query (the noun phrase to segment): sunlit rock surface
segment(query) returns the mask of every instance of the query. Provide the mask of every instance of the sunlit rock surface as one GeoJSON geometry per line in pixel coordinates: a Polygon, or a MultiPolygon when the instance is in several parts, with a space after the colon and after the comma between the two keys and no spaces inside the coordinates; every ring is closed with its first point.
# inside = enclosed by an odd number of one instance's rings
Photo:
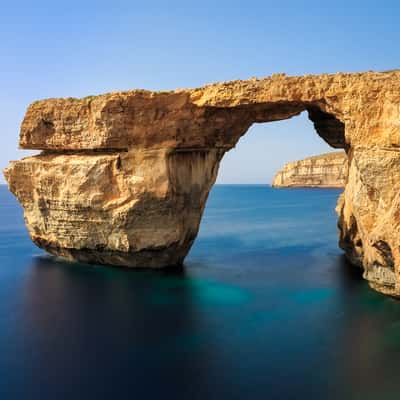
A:
{"type": "Polygon", "coordinates": [[[379,72],[291,77],[279,74],[266,78],[213,84],[195,89],[183,89],[167,92],[136,90],[82,98],[51,99],[35,102],[28,109],[21,128],[20,148],[43,150],[40,155],[13,162],[4,172],[10,188],[24,208],[26,224],[33,241],[50,253],[75,260],[133,267],[163,267],[182,263],[196,236],[208,193],[216,178],[219,163],[224,153],[233,147],[253,123],[283,120],[307,110],[318,134],[333,147],[346,149],[349,164],[348,183],[338,203],[340,245],[352,262],[363,267],[365,277],[376,290],[393,295],[400,295],[400,248],[400,71],[379,72]]]}
{"type": "Polygon", "coordinates": [[[273,187],[310,187],[339,188],[344,187],[347,179],[347,155],[342,151],[322,154],[310,157],[300,160],[287,163],[275,176],[272,183],[273,187]]]}

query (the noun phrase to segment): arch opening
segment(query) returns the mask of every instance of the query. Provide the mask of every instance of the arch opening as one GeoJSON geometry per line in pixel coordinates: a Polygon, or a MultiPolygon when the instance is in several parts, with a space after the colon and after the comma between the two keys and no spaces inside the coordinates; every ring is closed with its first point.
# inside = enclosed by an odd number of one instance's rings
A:
{"type": "MultiPolygon", "coordinates": [[[[314,252],[328,249],[338,257],[342,255],[338,248],[336,202],[342,190],[336,188],[328,191],[328,197],[323,193],[324,189],[311,191],[310,197],[303,189],[295,191],[273,189],[268,187],[274,175],[285,163],[328,152],[333,152],[345,148],[344,124],[331,114],[322,111],[319,107],[289,104],[280,115],[279,119],[271,121],[271,108],[253,110],[253,121],[250,126],[239,138],[235,146],[224,154],[221,160],[215,186],[211,190],[204,214],[200,223],[199,236],[189,256],[189,264],[197,254],[207,260],[209,251],[215,251],[215,259],[223,262],[222,256],[233,257],[241,251],[256,257],[266,251],[288,251],[294,254],[298,251],[308,251],[307,258],[314,252]],[[314,205],[308,201],[317,201],[314,205]],[[323,200],[319,204],[319,196],[323,200]]],[[[276,110],[274,119],[278,116],[276,110]]]]}
{"type": "Polygon", "coordinates": [[[315,105],[293,104],[285,104],[279,112],[270,106],[263,108],[256,107],[250,116],[252,121],[236,140],[234,145],[225,153],[221,160],[217,179],[217,183],[266,183],[272,179],[272,174],[276,173],[285,163],[324,153],[332,152],[336,149],[346,149],[344,123],[315,105]],[[245,169],[247,176],[244,180],[230,172],[239,169],[238,165],[245,169]],[[262,178],[258,175],[257,170],[264,170],[268,163],[271,167],[262,178]],[[251,174],[257,177],[258,181],[251,178],[251,174]]]}

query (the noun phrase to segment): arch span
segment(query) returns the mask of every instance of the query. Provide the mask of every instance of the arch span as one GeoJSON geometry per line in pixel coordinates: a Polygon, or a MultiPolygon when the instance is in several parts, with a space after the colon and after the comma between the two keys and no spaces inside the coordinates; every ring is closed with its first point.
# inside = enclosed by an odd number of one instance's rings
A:
{"type": "Polygon", "coordinates": [[[349,159],[349,177],[345,190],[338,203],[340,245],[353,263],[363,267],[365,277],[375,289],[390,295],[400,295],[399,267],[400,219],[400,199],[399,195],[400,145],[400,71],[323,75],[291,77],[279,73],[268,78],[212,84],[201,88],[163,92],[136,90],[77,99],[52,99],[35,102],[28,109],[21,128],[20,143],[21,148],[42,150],[41,154],[11,163],[5,174],[10,188],[24,207],[26,224],[33,241],[50,253],[75,260],[133,267],[163,267],[182,263],[196,236],[208,193],[216,178],[219,163],[225,152],[232,148],[253,123],[275,121],[290,118],[306,110],[318,134],[333,147],[345,149],[349,159]]]}

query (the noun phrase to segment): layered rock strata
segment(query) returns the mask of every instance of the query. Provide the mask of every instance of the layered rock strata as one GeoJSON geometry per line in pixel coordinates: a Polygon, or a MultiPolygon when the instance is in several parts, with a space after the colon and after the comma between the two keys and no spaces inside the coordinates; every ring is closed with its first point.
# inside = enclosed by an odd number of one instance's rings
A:
{"type": "Polygon", "coordinates": [[[287,163],[275,176],[272,183],[273,187],[311,187],[334,188],[341,188],[345,186],[347,175],[347,155],[342,151],[340,152],[332,152],[310,157],[296,161],[287,163]]]}
{"type": "Polygon", "coordinates": [[[333,147],[345,149],[349,162],[348,181],[338,203],[340,245],[350,260],[364,268],[364,276],[375,289],[391,295],[400,295],[400,178],[400,71],[379,72],[291,77],[280,73],[267,78],[212,84],[201,88],[166,92],[153,92],[142,90],[119,92],[79,99],[69,98],[38,101],[29,106],[21,128],[20,148],[42,150],[42,154],[12,162],[4,172],[9,186],[24,208],[26,224],[33,242],[51,253],[74,260],[134,267],[163,267],[182,263],[196,236],[208,193],[216,178],[219,163],[224,153],[233,147],[253,123],[283,120],[307,111],[317,133],[333,147]]]}

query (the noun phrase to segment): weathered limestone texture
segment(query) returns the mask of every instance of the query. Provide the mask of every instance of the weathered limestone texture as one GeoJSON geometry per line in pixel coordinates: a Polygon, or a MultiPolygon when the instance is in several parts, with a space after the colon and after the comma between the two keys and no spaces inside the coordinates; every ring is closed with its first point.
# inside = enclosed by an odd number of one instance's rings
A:
{"type": "Polygon", "coordinates": [[[135,90],[77,99],[72,98],[43,100],[31,104],[22,123],[20,138],[20,148],[44,150],[39,155],[12,162],[5,173],[10,188],[24,208],[26,223],[33,241],[50,253],[75,260],[133,267],[163,267],[182,263],[196,236],[208,193],[216,178],[219,163],[224,153],[233,147],[253,123],[287,119],[307,110],[318,134],[333,147],[345,149],[349,162],[348,183],[338,202],[340,245],[352,262],[363,267],[365,277],[373,288],[387,294],[400,296],[400,71],[378,72],[291,77],[280,73],[267,78],[212,84],[201,88],[166,92],[135,90]]]}
{"type": "Polygon", "coordinates": [[[272,183],[273,187],[311,187],[334,188],[341,188],[345,186],[347,175],[347,155],[342,151],[338,152],[332,152],[310,157],[297,161],[287,163],[275,176],[272,183]]]}

